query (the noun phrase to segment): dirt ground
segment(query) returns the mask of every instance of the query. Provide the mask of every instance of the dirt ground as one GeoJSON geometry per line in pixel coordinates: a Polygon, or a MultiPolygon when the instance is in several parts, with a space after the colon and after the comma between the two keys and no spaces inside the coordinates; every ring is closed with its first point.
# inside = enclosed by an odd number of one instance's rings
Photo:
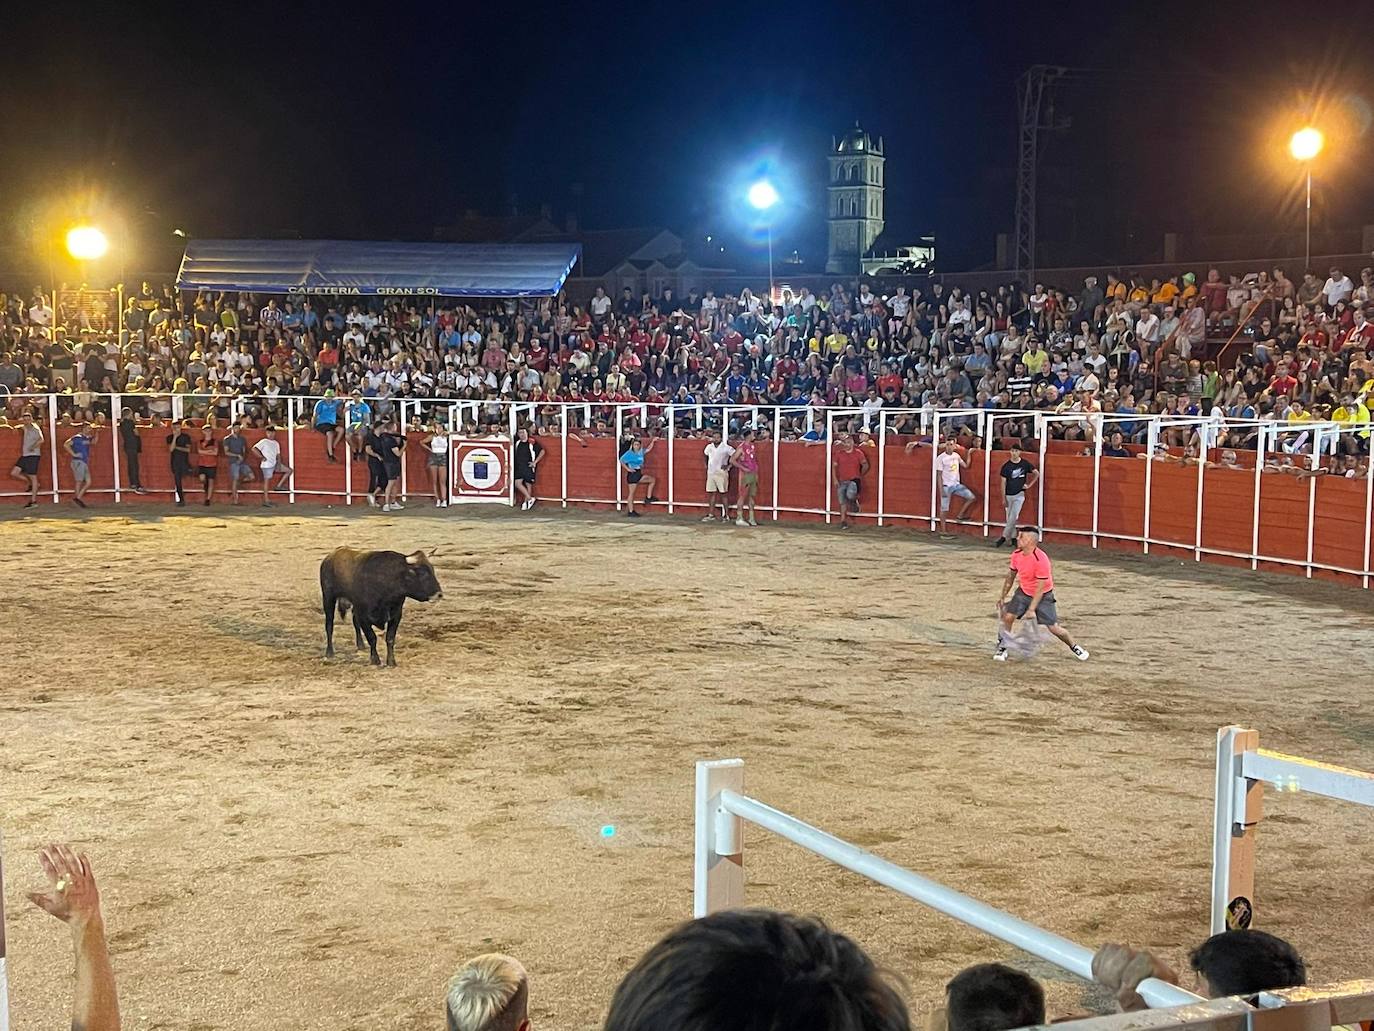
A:
{"type": "MultiPolygon", "coordinates": [[[[693,761],[741,755],[749,793],[899,862],[1087,945],[1118,939],[1157,946],[1178,962],[1206,934],[1214,731],[1228,721],[1257,726],[1267,747],[1374,769],[1374,609],[1369,592],[1281,577],[1053,547],[1061,615],[1094,656],[1082,665],[1055,644],[1027,663],[990,662],[994,602],[1007,557],[979,542],[943,543],[912,531],[720,526],[538,510],[532,513],[411,510],[391,516],[319,510],[287,514],[0,516],[5,631],[0,635],[0,828],[5,832],[12,1002],[18,1031],[61,1027],[70,1000],[70,946],[57,924],[22,899],[39,881],[35,850],[47,840],[73,840],[94,856],[129,1029],[438,1029],[445,979],[464,956],[499,948],[529,966],[537,1028],[597,1027],[614,985],[643,949],[691,910],[693,761]],[[337,544],[405,549],[439,544],[443,602],[406,607],[395,670],[375,671],[349,647],[324,662],[316,565],[337,544]]],[[[1290,937],[1306,955],[1316,982],[1368,974],[1371,813],[1318,798],[1272,794],[1260,836],[1257,924],[1290,937]]],[[[956,969],[1012,950],[755,830],[747,832],[748,902],[820,914],[907,980],[914,1010],[925,1009],[956,969]]],[[[1048,982],[1053,1011],[1092,1001],[1084,985],[1022,955],[1014,958],[1048,982]]]]}

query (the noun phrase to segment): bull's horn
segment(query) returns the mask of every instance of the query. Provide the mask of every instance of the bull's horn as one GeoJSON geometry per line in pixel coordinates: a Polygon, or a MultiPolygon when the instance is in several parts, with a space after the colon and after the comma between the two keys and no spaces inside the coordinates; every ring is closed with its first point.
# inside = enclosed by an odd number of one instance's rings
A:
{"type": "Polygon", "coordinates": [[[417,551],[417,552],[407,555],[406,560],[408,564],[416,565],[420,564],[425,558],[424,551],[417,551]]]}

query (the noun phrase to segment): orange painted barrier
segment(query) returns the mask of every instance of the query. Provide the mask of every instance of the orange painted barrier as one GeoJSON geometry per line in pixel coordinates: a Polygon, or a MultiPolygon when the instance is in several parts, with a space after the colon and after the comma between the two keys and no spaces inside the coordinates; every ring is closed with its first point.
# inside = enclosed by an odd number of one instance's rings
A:
{"type": "MultiPolygon", "coordinates": [[[[1052,441],[1043,457],[1026,452],[1042,475],[1028,493],[1020,520],[1041,523],[1048,538],[1137,551],[1147,548],[1153,553],[1327,577],[1369,586],[1366,541],[1370,532],[1369,483],[1363,480],[1253,472],[1254,453],[1238,452],[1243,469],[1204,469],[1200,482],[1198,467],[1133,458],[1102,458],[1098,471],[1080,443],[1052,441]]],[[[888,442],[881,457],[877,445],[863,448],[870,465],[861,482],[860,522],[914,528],[928,528],[939,496],[932,491],[932,448],[924,443],[908,454],[902,442],[888,442]]],[[[565,470],[562,440],[554,433],[538,438],[548,451],[539,468],[535,493],[543,505],[564,504],[596,508],[615,507],[628,493],[613,438],[567,439],[565,470]]],[[[833,486],[827,491],[827,447],[767,441],[759,444],[760,473],[757,506],[761,518],[816,522],[836,513],[833,486]]],[[[273,497],[300,503],[363,504],[368,475],[366,462],[350,462],[346,442],[337,447],[338,462],[327,461],[321,435],[303,428],[279,434],[284,460],[297,471],[291,489],[273,497]]],[[[141,482],[151,493],[141,496],[128,489],[125,464],[113,428],[102,428],[91,452],[92,488],[87,498],[96,512],[115,503],[115,465],[119,464],[118,504],[168,504],[173,489],[167,439],[172,430],[167,427],[142,427],[141,482]]],[[[647,510],[664,514],[671,500],[674,514],[698,518],[706,512],[704,438],[660,438],[644,462],[661,503],[647,510]]],[[[996,534],[1004,518],[998,471],[1009,454],[999,450],[971,452],[961,479],[981,497],[969,514],[979,525],[959,529],[980,534],[985,510],[989,533],[996,534]],[[986,509],[983,500],[985,467],[988,475],[986,509]]],[[[69,499],[73,485],[68,458],[61,445],[78,427],[57,425],[56,441],[46,439],[39,474],[40,504],[69,499]],[[53,486],[53,447],[57,449],[55,496],[53,486]]],[[[422,436],[412,433],[405,456],[405,487],[408,497],[431,498],[422,436]]],[[[0,428],[0,469],[7,473],[19,456],[20,432],[16,426],[0,428]]],[[[26,496],[18,482],[6,478],[0,485],[0,502],[22,503],[26,496]]],[[[227,461],[221,460],[216,501],[228,494],[227,461]]],[[[185,481],[192,504],[201,498],[194,474],[185,481]]],[[[262,432],[245,431],[250,447],[262,432]]],[[[730,501],[735,501],[738,477],[733,475],[730,501]]],[[[245,488],[258,494],[262,482],[255,480],[245,488]]],[[[249,451],[250,468],[258,470],[256,455],[249,451]]],[[[47,438],[53,427],[39,423],[47,438]]]]}

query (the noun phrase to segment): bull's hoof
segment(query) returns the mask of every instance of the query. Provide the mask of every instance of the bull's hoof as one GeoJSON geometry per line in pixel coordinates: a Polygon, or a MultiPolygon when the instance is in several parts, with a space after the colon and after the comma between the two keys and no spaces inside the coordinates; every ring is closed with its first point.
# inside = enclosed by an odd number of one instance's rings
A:
{"type": "Polygon", "coordinates": [[[325,655],[326,658],[333,658],[335,654],[334,650],[332,646],[327,648],[325,655]]]}
{"type": "Polygon", "coordinates": [[[375,655],[370,658],[371,665],[380,667],[383,664],[378,656],[375,655]]]}
{"type": "Polygon", "coordinates": [[[385,666],[393,668],[397,666],[396,662],[393,658],[389,658],[386,662],[385,666]]]}

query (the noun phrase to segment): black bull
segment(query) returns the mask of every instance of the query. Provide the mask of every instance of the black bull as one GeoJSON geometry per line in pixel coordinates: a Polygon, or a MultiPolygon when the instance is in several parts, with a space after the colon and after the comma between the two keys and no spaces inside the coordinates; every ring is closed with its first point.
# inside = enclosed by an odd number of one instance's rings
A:
{"type": "Polygon", "coordinates": [[[423,602],[443,596],[432,563],[422,550],[408,555],[392,551],[364,551],[339,547],[321,562],[320,572],[326,639],[326,658],[335,655],[332,642],[335,613],[344,618],[352,607],[356,647],[361,650],[365,636],[370,648],[372,665],[381,665],[374,628],[384,629],[387,652],[386,666],[395,667],[394,644],[405,600],[410,598],[423,602]]]}

